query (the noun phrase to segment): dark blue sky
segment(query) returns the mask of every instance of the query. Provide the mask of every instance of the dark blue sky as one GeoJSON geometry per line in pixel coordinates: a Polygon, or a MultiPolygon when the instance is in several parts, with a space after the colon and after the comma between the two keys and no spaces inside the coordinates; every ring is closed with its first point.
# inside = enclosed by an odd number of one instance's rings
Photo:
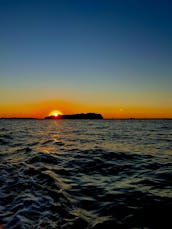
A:
{"type": "Polygon", "coordinates": [[[11,97],[16,97],[14,101],[19,102],[21,98],[29,101],[30,97],[27,93],[23,96],[23,92],[28,92],[28,88],[32,88],[32,100],[49,99],[70,99],[74,101],[97,104],[103,103],[112,106],[118,105],[124,107],[128,105],[137,106],[141,103],[150,106],[163,106],[172,107],[171,97],[172,75],[172,4],[170,0],[154,1],[149,0],[139,1],[81,0],[55,0],[0,0],[0,67],[1,97],[7,104],[11,99],[11,97]]]}

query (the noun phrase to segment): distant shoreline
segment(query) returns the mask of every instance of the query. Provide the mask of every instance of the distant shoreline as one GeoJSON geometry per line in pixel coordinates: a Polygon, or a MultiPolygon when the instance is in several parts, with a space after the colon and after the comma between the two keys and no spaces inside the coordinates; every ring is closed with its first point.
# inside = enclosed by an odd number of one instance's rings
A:
{"type": "MultiPolygon", "coordinates": [[[[102,119],[90,119],[93,120],[115,120],[113,121],[118,120],[132,120],[130,121],[139,120],[172,120],[172,118],[104,118],[102,119]]],[[[29,118],[22,117],[24,118],[16,117],[1,117],[0,120],[39,120],[43,121],[43,120],[47,121],[48,120],[56,120],[60,121],[61,120],[65,120],[63,119],[53,119],[37,118],[31,118],[27,117],[29,118]]],[[[77,120],[90,120],[88,119],[81,119],[77,118],[79,119],[74,119],[77,120]]],[[[69,119],[64,119],[67,120],[69,119]]]]}

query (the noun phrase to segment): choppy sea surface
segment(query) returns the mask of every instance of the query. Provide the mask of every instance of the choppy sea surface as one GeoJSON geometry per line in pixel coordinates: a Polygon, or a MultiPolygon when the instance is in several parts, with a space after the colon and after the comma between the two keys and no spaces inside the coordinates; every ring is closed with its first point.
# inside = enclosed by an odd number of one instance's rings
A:
{"type": "Polygon", "coordinates": [[[0,224],[6,229],[24,229],[37,228],[58,229],[90,228],[99,229],[122,228],[163,229],[172,228],[172,120],[81,120],[0,120],[0,224]]]}

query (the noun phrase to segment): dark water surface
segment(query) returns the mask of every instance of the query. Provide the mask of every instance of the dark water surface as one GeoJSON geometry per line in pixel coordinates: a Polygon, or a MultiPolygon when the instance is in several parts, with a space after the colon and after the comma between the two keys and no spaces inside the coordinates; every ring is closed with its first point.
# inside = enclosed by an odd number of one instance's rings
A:
{"type": "Polygon", "coordinates": [[[0,220],[5,229],[56,228],[82,228],[103,228],[144,228],[165,229],[172,228],[172,120],[101,120],[97,121],[61,120],[57,121],[51,120],[0,120],[0,220]]]}

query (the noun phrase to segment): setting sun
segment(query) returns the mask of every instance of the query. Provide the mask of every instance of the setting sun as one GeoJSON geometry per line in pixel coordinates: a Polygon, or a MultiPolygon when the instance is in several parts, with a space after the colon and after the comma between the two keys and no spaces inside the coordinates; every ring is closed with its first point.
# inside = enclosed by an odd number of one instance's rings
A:
{"type": "Polygon", "coordinates": [[[62,112],[58,110],[54,110],[50,112],[49,115],[50,116],[59,117],[57,116],[62,115],[62,112]]]}

